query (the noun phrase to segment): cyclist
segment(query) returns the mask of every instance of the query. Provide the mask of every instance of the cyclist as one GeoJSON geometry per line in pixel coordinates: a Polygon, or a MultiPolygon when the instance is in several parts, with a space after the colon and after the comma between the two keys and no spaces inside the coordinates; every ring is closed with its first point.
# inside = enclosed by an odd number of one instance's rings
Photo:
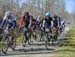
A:
{"type": "Polygon", "coordinates": [[[32,19],[31,26],[34,30],[36,27],[36,20],[35,17],[34,19],[32,15],[32,19]]]}
{"type": "Polygon", "coordinates": [[[53,20],[53,28],[54,38],[56,42],[58,36],[60,33],[59,34],[60,30],[61,22],[60,16],[59,18],[57,15],[52,16],[54,17],[53,20]]]}
{"type": "Polygon", "coordinates": [[[63,20],[61,20],[60,32],[62,32],[65,28],[65,24],[66,26],[64,18],[63,20]]]}
{"type": "MultiPolygon", "coordinates": [[[[26,45],[26,43],[29,39],[29,36],[27,36],[27,33],[31,32],[30,31],[32,20],[32,16],[28,13],[30,12],[25,12],[23,17],[22,15],[22,19],[20,21],[20,27],[21,29],[23,22],[24,24],[24,31],[25,39],[27,39],[23,42],[25,42],[26,45]]],[[[25,46],[24,44],[23,46],[25,46]]]]}
{"type": "Polygon", "coordinates": [[[51,32],[52,22],[52,18],[50,14],[50,12],[47,12],[45,15],[45,17],[43,21],[43,27],[44,29],[49,28],[51,32]]]}
{"type": "Polygon", "coordinates": [[[37,19],[33,18],[33,16],[32,16],[31,28],[31,37],[32,35],[35,41],[36,39],[36,20],[37,19]]]}
{"type": "MultiPolygon", "coordinates": [[[[15,51],[16,44],[15,31],[14,30],[16,26],[16,20],[15,15],[14,17],[10,11],[8,11],[6,12],[1,24],[0,28],[3,29],[4,34],[3,32],[3,38],[2,42],[8,42],[7,45],[9,46],[2,47],[2,51],[5,55],[8,49],[8,47],[11,47],[13,51],[14,49],[15,51]],[[7,40],[4,39],[5,37],[6,39],[7,40]],[[10,36],[12,37],[9,37],[10,36]]],[[[3,43],[2,44],[3,46],[3,43]]]]}
{"type": "Polygon", "coordinates": [[[48,43],[49,41],[50,43],[50,37],[51,37],[50,33],[52,33],[52,29],[51,31],[52,27],[52,21],[53,23],[52,18],[50,12],[48,12],[45,14],[45,18],[43,20],[43,26],[42,24],[43,28],[42,28],[44,32],[44,35],[47,37],[44,38],[45,42],[45,46],[47,49],[48,43]]]}
{"type": "Polygon", "coordinates": [[[53,27],[57,28],[58,26],[58,16],[56,15],[52,16],[54,17],[53,22],[53,27]]]}
{"type": "Polygon", "coordinates": [[[8,11],[6,12],[1,24],[0,28],[6,29],[5,30],[5,32],[7,32],[7,35],[9,31],[13,30],[16,26],[16,20],[15,16],[12,15],[10,11],[8,11]],[[6,25],[6,26],[5,27],[5,25],[6,25]]]}
{"type": "Polygon", "coordinates": [[[52,33],[52,29],[51,31],[53,24],[52,25],[53,22],[50,12],[48,12],[45,14],[45,18],[43,20],[42,28],[43,26],[42,31],[47,32],[48,29],[48,32],[52,33]]]}

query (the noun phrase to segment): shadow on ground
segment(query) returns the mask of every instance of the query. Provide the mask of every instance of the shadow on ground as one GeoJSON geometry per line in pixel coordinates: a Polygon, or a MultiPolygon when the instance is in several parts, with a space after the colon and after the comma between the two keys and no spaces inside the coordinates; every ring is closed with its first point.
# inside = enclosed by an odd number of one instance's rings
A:
{"type": "Polygon", "coordinates": [[[9,54],[4,55],[0,55],[1,56],[10,56],[17,55],[21,55],[34,54],[46,54],[53,53],[55,49],[51,48],[45,49],[47,48],[35,48],[25,49],[19,48],[21,49],[15,49],[17,50],[7,53],[9,54]]]}

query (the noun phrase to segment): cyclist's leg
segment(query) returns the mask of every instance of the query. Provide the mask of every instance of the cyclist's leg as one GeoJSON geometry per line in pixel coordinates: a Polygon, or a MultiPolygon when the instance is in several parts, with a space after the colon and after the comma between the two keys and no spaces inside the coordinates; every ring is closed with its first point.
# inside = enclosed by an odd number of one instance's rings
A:
{"type": "Polygon", "coordinates": [[[28,39],[27,35],[28,31],[27,33],[28,28],[26,26],[24,29],[24,38],[25,38],[24,42],[26,43],[28,39]]]}
{"type": "Polygon", "coordinates": [[[35,40],[37,40],[36,29],[35,25],[33,28],[33,36],[35,40]]]}
{"type": "Polygon", "coordinates": [[[6,54],[9,46],[9,40],[7,34],[8,34],[8,30],[6,29],[5,29],[3,34],[2,43],[2,51],[5,55],[6,54]]]}
{"type": "Polygon", "coordinates": [[[11,46],[12,50],[15,50],[16,44],[16,40],[15,29],[14,29],[10,32],[11,40],[11,46]]]}
{"type": "Polygon", "coordinates": [[[16,40],[15,30],[14,28],[10,33],[10,34],[12,38],[12,42],[15,38],[16,40]]]}

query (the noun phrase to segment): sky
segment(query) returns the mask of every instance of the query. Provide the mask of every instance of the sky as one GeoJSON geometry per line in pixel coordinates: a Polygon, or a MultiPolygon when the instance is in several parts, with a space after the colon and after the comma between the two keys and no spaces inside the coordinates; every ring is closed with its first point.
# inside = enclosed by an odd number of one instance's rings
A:
{"type": "MultiPolygon", "coordinates": [[[[70,13],[73,13],[71,12],[75,11],[75,0],[64,0],[65,4],[65,10],[70,13]]],[[[27,2],[31,0],[20,0],[20,7],[23,2],[27,3],[27,2]]]]}
{"type": "Polygon", "coordinates": [[[65,2],[66,6],[65,4],[66,11],[68,11],[69,13],[73,13],[71,12],[75,11],[75,0],[65,0],[65,2]]]}

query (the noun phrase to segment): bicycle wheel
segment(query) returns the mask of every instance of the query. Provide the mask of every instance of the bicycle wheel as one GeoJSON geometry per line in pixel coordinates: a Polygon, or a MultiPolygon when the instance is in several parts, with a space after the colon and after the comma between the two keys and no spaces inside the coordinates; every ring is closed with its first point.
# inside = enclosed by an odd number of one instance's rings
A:
{"type": "Polygon", "coordinates": [[[9,40],[8,37],[3,37],[2,40],[2,51],[5,55],[7,53],[9,40]]]}
{"type": "Polygon", "coordinates": [[[58,36],[58,31],[56,27],[53,31],[53,35],[54,33],[52,43],[54,44],[55,41],[56,43],[58,36]]]}
{"type": "Polygon", "coordinates": [[[45,36],[46,37],[45,42],[45,48],[48,49],[48,33],[46,33],[45,36]]]}
{"type": "Polygon", "coordinates": [[[11,46],[12,50],[14,51],[16,47],[16,39],[13,37],[12,36],[11,43],[12,41],[11,46]]]}

